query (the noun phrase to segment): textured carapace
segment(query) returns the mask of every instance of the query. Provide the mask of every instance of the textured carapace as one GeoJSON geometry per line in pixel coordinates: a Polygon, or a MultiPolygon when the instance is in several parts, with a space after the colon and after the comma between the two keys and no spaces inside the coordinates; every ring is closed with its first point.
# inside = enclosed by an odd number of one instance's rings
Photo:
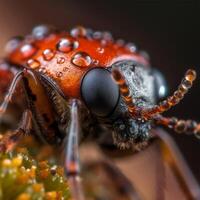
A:
{"type": "Polygon", "coordinates": [[[73,28],[70,33],[63,31],[57,31],[52,28],[47,29],[45,26],[39,26],[34,29],[31,36],[30,34],[24,38],[13,38],[7,45],[8,56],[10,61],[16,64],[21,65],[44,74],[57,83],[67,98],[80,98],[80,83],[83,76],[88,69],[95,67],[103,67],[105,68],[120,60],[133,60],[144,65],[148,65],[148,59],[143,54],[138,52],[134,44],[128,44],[126,45],[120,40],[114,42],[111,35],[107,32],[92,32],[89,30],[82,27],[73,28]]]}

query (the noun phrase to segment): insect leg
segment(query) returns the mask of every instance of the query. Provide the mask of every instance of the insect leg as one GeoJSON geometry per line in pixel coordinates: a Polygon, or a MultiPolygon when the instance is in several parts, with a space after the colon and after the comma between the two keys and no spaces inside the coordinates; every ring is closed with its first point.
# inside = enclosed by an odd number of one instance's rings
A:
{"type": "Polygon", "coordinates": [[[69,133],[67,143],[66,155],[65,168],[71,190],[72,196],[74,200],[83,200],[84,198],[83,190],[82,188],[80,176],[80,166],[78,146],[78,142],[79,138],[80,130],[78,115],[78,104],[76,100],[74,100],[72,101],[71,110],[71,121],[69,129],[69,133]]]}
{"type": "Polygon", "coordinates": [[[1,105],[0,106],[0,115],[2,115],[6,110],[9,102],[10,102],[13,95],[19,82],[20,82],[23,76],[23,72],[21,71],[17,73],[13,79],[13,80],[9,88],[8,92],[5,97],[1,105]]]}
{"type": "Polygon", "coordinates": [[[23,70],[25,71],[20,71],[16,73],[11,83],[7,93],[4,98],[3,102],[0,105],[0,117],[4,114],[7,108],[7,107],[13,96],[19,83],[22,79],[26,73],[31,75],[32,77],[34,76],[32,72],[28,70],[23,70]]]}
{"type": "Polygon", "coordinates": [[[5,94],[6,93],[10,83],[17,72],[19,70],[15,67],[17,66],[13,66],[5,60],[0,60],[0,101],[2,101],[2,98],[5,94]]]}
{"type": "MultiPolygon", "coordinates": [[[[91,173],[92,172],[98,171],[98,175],[101,180],[102,178],[102,182],[105,184],[104,187],[108,187],[111,193],[113,198],[111,199],[117,199],[136,200],[140,200],[141,198],[133,184],[130,181],[114,163],[110,161],[106,158],[105,159],[103,158],[104,159],[99,159],[96,161],[92,161],[86,162],[86,170],[91,173]]],[[[107,198],[102,194],[98,194],[96,195],[100,195],[100,199],[101,199],[107,198]]],[[[89,187],[90,193],[93,188],[89,187]]],[[[88,188],[86,184],[86,191],[87,189],[88,188]]],[[[95,185],[96,183],[96,179],[94,183],[95,185]]],[[[94,185],[94,190],[95,190],[95,186],[94,185]]],[[[90,180],[90,177],[85,177],[89,178],[90,180]]],[[[87,176],[87,172],[86,175],[87,176]]]]}
{"type": "Polygon", "coordinates": [[[41,142],[47,144],[47,143],[51,144],[55,144],[59,143],[60,139],[62,136],[58,128],[58,123],[57,125],[56,117],[57,117],[54,111],[53,103],[53,99],[55,99],[54,93],[55,95],[56,91],[48,87],[39,79],[39,75],[37,73],[36,75],[32,74],[25,74],[25,78],[23,79],[25,94],[25,96],[27,103],[28,108],[32,111],[33,115],[34,133],[41,142]]]}
{"type": "Polygon", "coordinates": [[[197,181],[194,177],[192,173],[189,169],[179,150],[169,134],[160,129],[154,129],[152,133],[160,139],[156,141],[158,142],[164,164],[165,168],[165,180],[166,188],[168,188],[166,193],[165,199],[170,199],[168,195],[168,194],[172,195],[175,190],[174,196],[176,196],[175,199],[183,199],[183,197],[186,199],[200,199],[200,189],[199,185],[197,181]],[[173,178],[174,180],[169,180],[173,177],[169,174],[172,173],[174,177],[173,178]],[[176,183],[177,184],[172,183],[175,181],[176,183]]]}
{"type": "Polygon", "coordinates": [[[0,152],[6,152],[12,150],[16,145],[23,135],[29,134],[29,133],[32,127],[32,114],[30,110],[25,110],[23,114],[18,128],[14,132],[5,134],[1,140],[0,143],[0,152]]]}

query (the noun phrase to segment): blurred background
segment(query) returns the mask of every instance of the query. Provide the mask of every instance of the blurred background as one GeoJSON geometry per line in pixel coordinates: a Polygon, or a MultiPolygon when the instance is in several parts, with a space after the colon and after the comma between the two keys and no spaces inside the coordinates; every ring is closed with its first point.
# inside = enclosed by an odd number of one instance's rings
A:
{"type": "MultiPolygon", "coordinates": [[[[25,0],[0,0],[0,55],[4,56],[4,45],[9,38],[16,35],[23,35],[29,33],[34,26],[38,24],[52,24],[61,29],[68,30],[74,26],[79,25],[89,27],[95,30],[110,30],[113,34],[114,38],[121,38],[136,43],[138,47],[147,51],[150,55],[152,66],[159,68],[165,76],[169,84],[170,91],[175,90],[187,68],[192,67],[200,74],[200,70],[199,66],[200,62],[200,3],[196,0],[174,0],[173,3],[161,1],[151,0],[126,1],[106,0],[97,1],[93,0],[33,0],[29,1],[25,0]]],[[[166,114],[169,116],[175,116],[186,119],[191,118],[200,121],[200,75],[193,88],[181,103],[166,114]]],[[[194,174],[200,181],[200,141],[193,137],[172,134],[178,144],[194,174]]]]}

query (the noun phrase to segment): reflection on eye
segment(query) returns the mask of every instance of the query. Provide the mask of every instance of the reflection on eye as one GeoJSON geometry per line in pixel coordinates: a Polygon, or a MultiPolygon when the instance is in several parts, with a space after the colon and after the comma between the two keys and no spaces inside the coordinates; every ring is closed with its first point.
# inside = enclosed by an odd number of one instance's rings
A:
{"type": "Polygon", "coordinates": [[[164,97],[166,94],[166,90],[165,86],[161,85],[163,86],[160,86],[158,93],[160,97],[164,97]]]}
{"type": "Polygon", "coordinates": [[[155,69],[153,69],[153,74],[155,85],[155,93],[157,97],[158,100],[162,99],[166,97],[168,93],[168,88],[167,83],[163,75],[159,70],[155,69]]]}

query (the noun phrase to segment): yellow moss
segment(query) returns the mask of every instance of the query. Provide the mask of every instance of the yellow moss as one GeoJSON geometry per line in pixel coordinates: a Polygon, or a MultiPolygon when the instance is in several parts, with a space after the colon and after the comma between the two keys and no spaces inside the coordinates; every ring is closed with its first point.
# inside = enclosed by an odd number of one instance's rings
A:
{"type": "Polygon", "coordinates": [[[43,184],[40,184],[36,183],[38,184],[33,184],[33,187],[32,185],[34,192],[40,192],[44,190],[44,188],[43,184]]]}
{"type": "Polygon", "coordinates": [[[48,162],[46,161],[43,161],[39,162],[38,166],[40,169],[44,169],[48,168],[48,162]]]}
{"type": "Polygon", "coordinates": [[[22,193],[22,194],[18,196],[17,200],[30,200],[31,198],[31,196],[30,195],[26,193],[22,193]]]}
{"type": "Polygon", "coordinates": [[[61,167],[57,167],[56,171],[60,176],[64,176],[64,169],[61,167]]]}
{"type": "Polygon", "coordinates": [[[20,184],[24,184],[28,183],[29,177],[27,173],[23,173],[25,174],[21,174],[17,179],[16,182],[20,184]]]}
{"type": "Polygon", "coordinates": [[[0,154],[0,199],[8,200],[12,199],[21,200],[54,200],[52,199],[59,200],[68,200],[70,197],[68,185],[65,177],[63,172],[64,172],[63,168],[55,164],[55,163],[51,166],[47,160],[41,161],[37,161],[37,159],[30,156],[27,150],[23,148],[17,148],[17,151],[11,152],[13,153],[0,154]]]}
{"type": "Polygon", "coordinates": [[[28,176],[30,179],[34,179],[36,175],[36,168],[37,167],[33,166],[31,168],[26,170],[26,172],[28,176]]]}
{"type": "Polygon", "coordinates": [[[47,192],[45,195],[45,200],[54,200],[58,199],[58,196],[56,191],[51,191],[53,192],[47,192]]]}
{"type": "Polygon", "coordinates": [[[4,159],[2,162],[2,166],[5,167],[11,167],[11,160],[9,159],[4,159]]]}
{"type": "Polygon", "coordinates": [[[12,159],[12,165],[13,167],[17,167],[21,166],[22,162],[22,160],[23,160],[21,155],[18,156],[12,159]]]}
{"type": "Polygon", "coordinates": [[[50,174],[48,169],[43,169],[45,170],[41,170],[39,174],[39,177],[42,179],[46,179],[50,174]]]}

